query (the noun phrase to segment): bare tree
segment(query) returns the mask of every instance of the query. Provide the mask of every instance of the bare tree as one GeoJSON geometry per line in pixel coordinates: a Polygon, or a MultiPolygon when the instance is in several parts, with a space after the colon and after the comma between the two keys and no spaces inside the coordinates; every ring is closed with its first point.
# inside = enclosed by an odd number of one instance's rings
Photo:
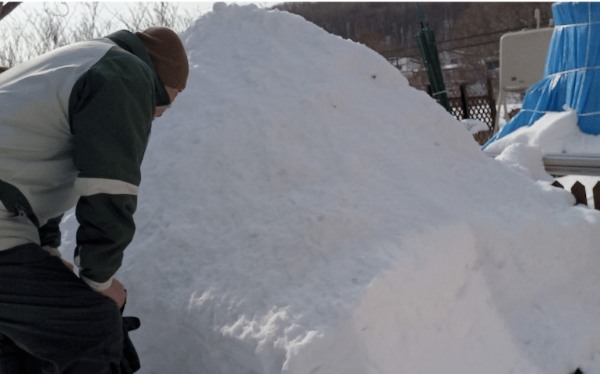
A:
{"type": "Polygon", "coordinates": [[[140,30],[144,22],[148,17],[149,12],[148,7],[146,3],[135,3],[135,5],[129,7],[129,11],[128,14],[122,14],[113,10],[114,11],[109,11],[113,16],[129,30],[140,30]]]}
{"type": "MultiPolygon", "coordinates": [[[[88,2],[74,3],[70,2],[41,3],[41,7],[23,9],[20,17],[9,17],[0,22],[0,66],[10,66],[66,44],[81,40],[97,38],[120,29],[127,29],[133,31],[142,30],[151,26],[162,26],[169,27],[177,31],[182,31],[189,27],[194,20],[196,15],[180,11],[176,4],[167,2],[143,2],[127,3],[127,11],[123,11],[121,4],[118,12],[110,3],[88,2]]],[[[4,5],[0,11],[6,10],[9,3],[0,3],[4,5]]]]}
{"type": "Polygon", "coordinates": [[[168,27],[177,30],[181,30],[190,25],[193,20],[192,16],[188,12],[183,16],[181,16],[177,5],[169,2],[154,2],[150,3],[136,3],[129,8],[129,13],[125,15],[115,12],[111,12],[117,20],[118,20],[130,30],[142,30],[154,26],[159,26],[168,27]]]}
{"type": "Polygon", "coordinates": [[[5,17],[17,7],[20,3],[21,2],[8,2],[4,3],[0,2],[0,20],[4,18],[5,17]]]}
{"type": "Polygon", "coordinates": [[[78,36],[84,39],[92,39],[98,37],[99,35],[100,28],[98,24],[99,20],[99,2],[87,2],[82,4],[82,11],[81,9],[82,16],[80,24],[78,29],[80,33],[78,36]]]}

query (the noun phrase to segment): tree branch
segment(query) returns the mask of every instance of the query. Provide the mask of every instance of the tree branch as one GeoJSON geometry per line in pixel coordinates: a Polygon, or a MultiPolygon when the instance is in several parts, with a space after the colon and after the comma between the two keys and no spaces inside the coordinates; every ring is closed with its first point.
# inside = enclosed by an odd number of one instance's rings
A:
{"type": "Polygon", "coordinates": [[[8,2],[4,3],[0,3],[0,20],[7,16],[7,15],[19,5],[22,4],[19,2],[8,2]]]}

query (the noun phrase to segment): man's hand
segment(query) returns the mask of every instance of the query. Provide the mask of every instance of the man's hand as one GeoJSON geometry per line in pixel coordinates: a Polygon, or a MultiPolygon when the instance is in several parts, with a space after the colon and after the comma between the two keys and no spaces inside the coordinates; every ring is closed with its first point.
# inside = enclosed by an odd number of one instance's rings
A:
{"type": "Polygon", "coordinates": [[[117,305],[120,310],[125,303],[127,296],[126,290],[121,282],[114,278],[113,278],[110,287],[102,291],[99,291],[101,294],[112,299],[117,305]]]}
{"type": "Polygon", "coordinates": [[[70,271],[74,271],[74,265],[71,263],[63,259],[64,260],[62,260],[65,265],[70,271]]]}
{"type": "Polygon", "coordinates": [[[46,246],[41,247],[53,256],[59,257],[67,267],[69,270],[74,271],[74,265],[68,261],[64,260],[61,255],[60,251],[56,248],[51,246],[46,245],[46,246]]]}

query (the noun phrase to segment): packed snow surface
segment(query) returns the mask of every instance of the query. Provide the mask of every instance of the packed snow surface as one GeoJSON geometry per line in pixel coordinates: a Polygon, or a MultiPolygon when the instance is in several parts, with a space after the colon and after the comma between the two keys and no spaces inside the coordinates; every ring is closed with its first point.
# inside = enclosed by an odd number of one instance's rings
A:
{"type": "MultiPolygon", "coordinates": [[[[517,146],[497,160],[483,154],[467,129],[423,92],[411,88],[397,69],[368,47],[331,35],[300,17],[283,12],[220,3],[182,34],[192,68],[187,88],[163,117],[156,120],[143,168],[143,178],[136,215],[137,233],[118,276],[129,290],[126,314],[141,317],[142,327],[131,335],[142,359],[142,373],[285,374],[482,374],[565,374],[579,367],[586,373],[600,373],[600,297],[599,212],[575,204],[570,193],[550,186],[541,164],[519,165],[518,160],[533,152],[528,144],[517,146]]],[[[64,222],[63,252],[71,252],[76,223],[71,214],[64,222]]]]}

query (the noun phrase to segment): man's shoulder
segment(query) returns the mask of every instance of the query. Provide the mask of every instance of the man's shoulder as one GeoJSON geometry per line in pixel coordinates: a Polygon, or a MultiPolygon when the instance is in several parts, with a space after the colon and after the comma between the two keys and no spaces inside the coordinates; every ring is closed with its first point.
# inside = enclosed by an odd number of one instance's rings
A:
{"type": "Polygon", "coordinates": [[[153,79],[153,71],[146,63],[134,54],[125,50],[117,45],[113,45],[97,62],[92,69],[98,72],[110,75],[115,74],[121,76],[126,76],[132,80],[140,80],[151,84],[153,79]]]}

